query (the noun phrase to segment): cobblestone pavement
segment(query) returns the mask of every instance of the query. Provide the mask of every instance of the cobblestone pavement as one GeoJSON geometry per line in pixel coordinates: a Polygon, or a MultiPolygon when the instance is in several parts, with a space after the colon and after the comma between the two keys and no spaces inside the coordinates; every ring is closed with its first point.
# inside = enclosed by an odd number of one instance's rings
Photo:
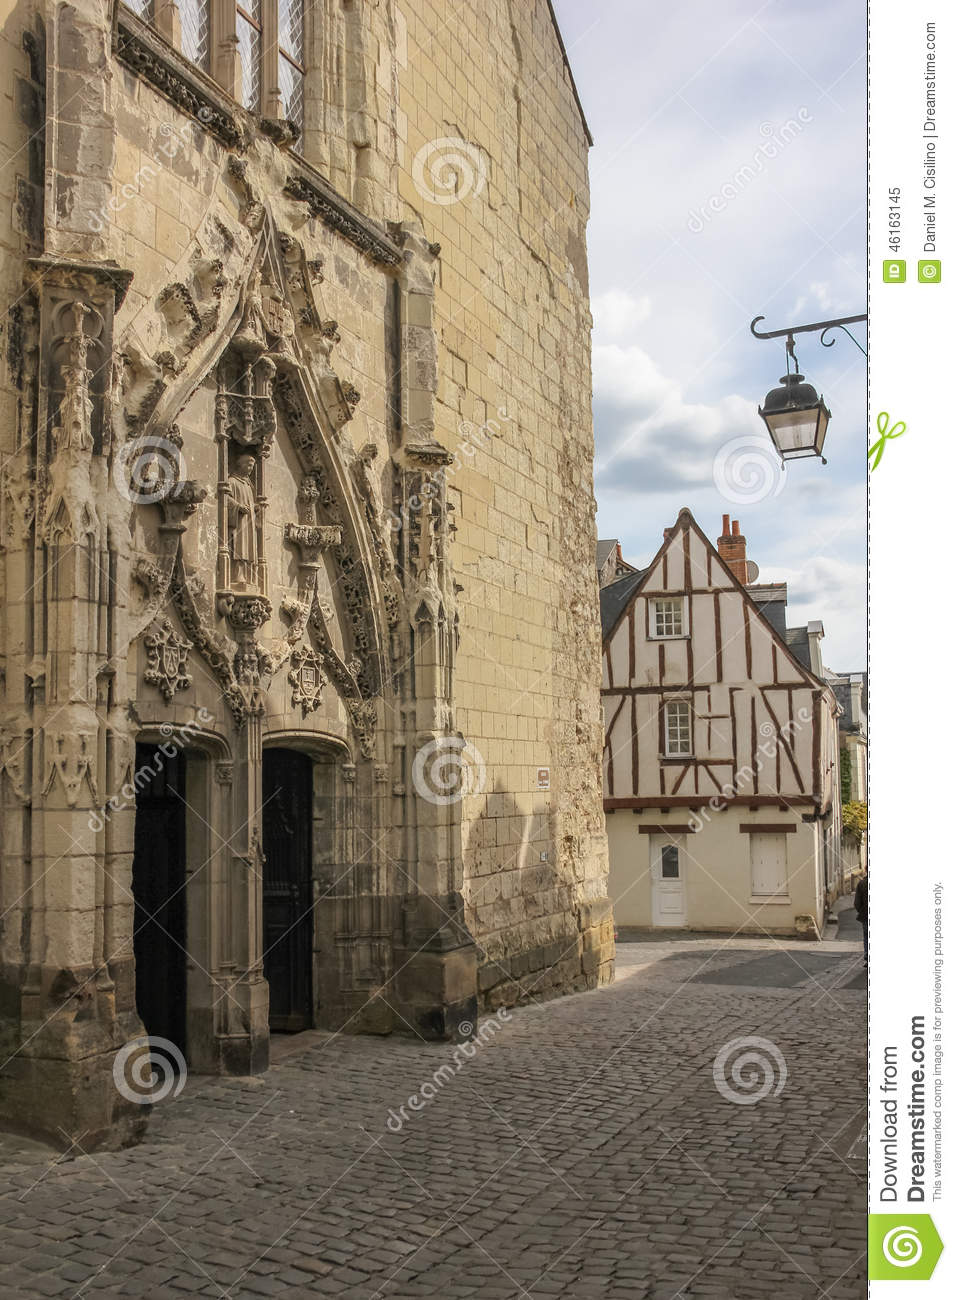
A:
{"type": "Polygon", "coordinates": [[[338,1295],[373,1300],[388,1297],[583,1297],[640,1298],[864,1297],[864,1143],[866,993],[844,987],[860,970],[860,943],[840,940],[813,947],[838,959],[794,980],[794,959],[808,956],[809,945],[712,938],[621,945],[615,986],[515,1010],[456,1072],[451,1046],[314,1033],[283,1041],[283,1060],[258,1079],[190,1078],[180,1097],[155,1107],[146,1143],[132,1150],[55,1162],[35,1148],[0,1147],[0,1296],[205,1296],[338,1295]],[[749,1082],[735,1080],[733,1051],[716,1085],[715,1060],[724,1046],[743,1035],[769,1040],[755,1047],[771,1074],[751,1073],[751,1090],[769,1094],[751,1105],[733,1099],[749,1082]],[[745,966],[758,959],[761,986],[750,986],[745,966]],[[425,1109],[409,1109],[413,1093],[425,1109]]]}

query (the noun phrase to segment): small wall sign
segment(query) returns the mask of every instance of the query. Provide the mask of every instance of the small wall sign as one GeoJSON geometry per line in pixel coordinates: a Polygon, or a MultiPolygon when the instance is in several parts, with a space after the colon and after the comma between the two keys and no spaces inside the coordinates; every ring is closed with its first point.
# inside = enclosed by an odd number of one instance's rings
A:
{"type": "Polygon", "coordinates": [[[537,772],[537,785],[539,789],[546,790],[550,788],[550,769],[547,767],[540,767],[537,772]]]}

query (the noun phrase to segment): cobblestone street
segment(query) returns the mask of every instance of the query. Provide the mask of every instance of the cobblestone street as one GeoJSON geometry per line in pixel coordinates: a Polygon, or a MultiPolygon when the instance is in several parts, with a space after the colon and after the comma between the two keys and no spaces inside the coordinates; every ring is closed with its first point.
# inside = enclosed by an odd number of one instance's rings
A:
{"type": "Polygon", "coordinates": [[[452,1046],[314,1033],[279,1041],[282,1060],[260,1079],[189,1078],[180,1097],[156,1107],[145,1144],[123,1152],[56,1161],[24,1143],[0,1148],[4,1232],[0,1244],[0,1292],[4,1296],[250,1296],[325,1294],[355,1297],[675,1297],[864,1297],[864,1096],[866,993],[860,985],[860,942],[842,937],[819,945],[705,937],[621,944],[614,986],[515,1010],[456,1072],[452,1046]],[[772,1072],[756,1104],[736,1102],[732,1053],[719,1091],[713,1065],[723,1046],[744,1035],[769,1040],[756,1048],[772,1072]]]}

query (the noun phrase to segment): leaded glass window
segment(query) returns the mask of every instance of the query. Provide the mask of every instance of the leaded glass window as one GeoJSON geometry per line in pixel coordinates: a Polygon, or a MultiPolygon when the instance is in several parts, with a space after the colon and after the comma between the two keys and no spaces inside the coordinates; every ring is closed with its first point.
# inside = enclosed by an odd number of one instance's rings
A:
{"type": "Polygon", "coordinates": [[[279,14],[279,82],[285,117],[301,129],[303,125],[304,95],[304,0],[278,0],[279,14]]]}
{"type": "Polygon", "coordinates": [[[260,108],[262,61],[262,0],[246,0],[242,6],[237,4],[236,13],[241,72],[241,101],[249,111],[258,112],[260,108]]]}
{"type": "Polygon", "coordinates": [[[208,69],[210,40],[210,0],[178,0],[182,53],[193,62],[204,69],[208,69]]]}
{"type": "Polygon", "coordinates": [[[169,41],[176,41],[175,15],[178,9],[179,46],[184,57],[211,74],[252,113],[284,116],[302,131],[304,116],[305,51],[305,0],[177,0],[176,8],[165,5],[157,18],[155,0],[123,0],[140,18],[153,24],[169,41]],[[213,31],[223,28],[235,30],[238,59],[238,84],[234,84],[236,65],[230,42],[221,41],[213,58],[213,31]]]}

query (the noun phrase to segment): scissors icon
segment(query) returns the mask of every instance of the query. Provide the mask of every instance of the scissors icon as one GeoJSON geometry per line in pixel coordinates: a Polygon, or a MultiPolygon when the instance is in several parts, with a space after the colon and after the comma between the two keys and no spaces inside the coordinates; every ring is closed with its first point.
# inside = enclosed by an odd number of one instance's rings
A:
{"type": "Polygon", "coordinates": [[[880,438],[868,449],[868,460],[874,458],[871,464],[872,472],[881,461],[887,440],[901,436],[906,430],[906,424],[902,422],[897,422],[890,428],[890,415],[886,412],[880,412],[877,417],[877,427],[880,438]]]}

